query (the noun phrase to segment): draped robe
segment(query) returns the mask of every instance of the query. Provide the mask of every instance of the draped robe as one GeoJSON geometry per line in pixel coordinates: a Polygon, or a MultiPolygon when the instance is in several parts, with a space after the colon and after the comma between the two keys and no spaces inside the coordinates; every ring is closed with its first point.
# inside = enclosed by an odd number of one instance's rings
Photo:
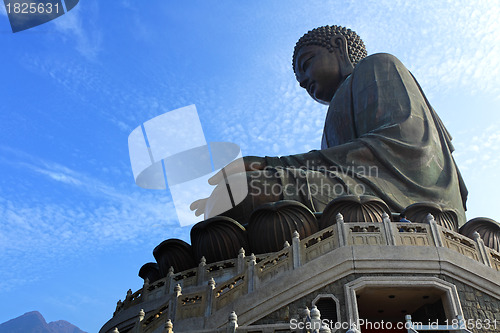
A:
{"type": "Polygon", "coordinates": [[[336,92],[330,104],[326,118],[321,149],[302,154],[278,157],[266,157],[267,170],[248,172],[250,195],[240,205],[223,215],[246,219],[255,207],[265,202],[287,199],[300,201],[314,211],[320,212],[334,198],[345,195],[371,195],[381,198],[393,212],[400,212],[413,203],[422,202],[433,202],[454,211],[458,217],[459,226],[465,223],[465,204],[467,191],[452,155],[453,148],[450,135],[429,103],[414,77],[397,58],[388,54],[374,54],[360,61],[336,92]],[[264,184],[269,189],[276,184],[282,187],[281,193],[263,193],[264,184]]]}

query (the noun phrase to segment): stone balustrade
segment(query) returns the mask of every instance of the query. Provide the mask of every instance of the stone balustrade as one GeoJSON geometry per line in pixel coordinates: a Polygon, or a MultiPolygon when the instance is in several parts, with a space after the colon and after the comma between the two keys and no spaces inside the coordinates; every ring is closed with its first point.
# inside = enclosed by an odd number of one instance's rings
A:
{"type": "Polygon", "coordinates": [[[491,260],[491,264],[493,268],[499,271],[500,271],[500,253],[492,249],[489,249],[490,256],[491,260]]]}
{"type": "Polygon", "coordinates": [[[292,270],[325,254],[346,246],[422,246],[447,248],[473,260],[500,271],[500,253],[485,246],[478,234],[474,240],[437,225],[432,216],[428,215],[426,223],[405,223],[391,222],[387,214],[381,223],[366,222],[360,223],[344,223],[340,213],[335,224],[322,230],[300,241],[298,233],[295,233],[291,245],[286,242],[283,249],[277,252],[259,256],[251,255],[247,257],[242,249],[238,258],[209,264],[205,263],[203,258],[197,268],[175,273],[171,269],[166,278],[157,281],[151,285],[146,281],[143,288],[134,293],[128,292],[124,303],[120,302],[115,314],[145,302],[162,300],[165,304],[161,309],[160,313],[154,312],[141,322],[139,333],[148,333],[167,323],[167,319],[180,320],[191,318],[206,318],[237,299],[256,290],[264,284],[274,279],[284,272],[292,270]]]}

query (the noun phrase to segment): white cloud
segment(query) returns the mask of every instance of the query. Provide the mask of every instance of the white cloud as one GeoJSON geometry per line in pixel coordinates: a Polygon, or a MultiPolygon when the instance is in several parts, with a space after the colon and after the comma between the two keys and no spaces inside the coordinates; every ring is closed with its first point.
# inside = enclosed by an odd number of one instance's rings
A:
{"type": "Polygon", "coordinates": [[[6,9],[4,5],[0,5],[0,16],[4,16],[7,17],[7,14],[6,9]]]}
{"type": "Polygon", "coordinates": [[[100,32],[96,28],[91,25],[92,20],[86,20],[84,25],[81,18],[81,12],[80,12],[82,5],[77,5],[74,9],[59,17],[53,21],[57,31],[60,32],[66,41],[71,40],[75,42],[77,51],[88,59],[95,59],[101,50],[102,37],[100,32]]]}
{"type": "Polygon", "coordinates": [[[488,160],[488,164],[477,163],[476,168],[478,172],[483,172],[480,170],[491,169],[489,168],[498,169],[500,166],[500,123],[496,122],[485,129],[479,128],[472,128],[463,133],[453,141],[457,149],[454,154],[457,160],[464,160],[466,164],[469,164],[483,160],[488,160]]]}
{"type": "Polygon", "coordinates": [[[0,261],[9,268],[9,272],[2,272],[2,286],[9,289],[24,283],[18,276],[35,276],[45,272],[47,264],[81,257],[84,253],[88,255],[102,249],[133,245],[153,247],[164,239],[163,235],[174,235],[179,233],[175,211],[165,192],[159,192],[121,189],[115,188],[99,180],[56,163],[42,160],[4,147],[0,147],[4,155],[15,155],[10,160],[2,159],[0,163],[5,163],[32,171],[33,176],[42,175],[54,181],[50,188],[72,197],[70,201],[35,196],[21,193],[11,194],[4,188],[0,189],[0,219],[2,226],[0,230],[0,261]],[[145,238],[137,237],[144,234],[144,230],[154,230],[155,234],[145,238]],[[81,197],[80,202],[74,198],[81,197]]]}
{"type": "MultiPolygon", "coordinates": [[[[455,2],[451,3],[435,2],[406,2],[400,9],[405,12],[419,13],[419,17],[406,24],[395,19],[392,29],[398,29],[397,24],[404,33],[406,42],[396,42],[398,46],[402,47],[406,46],[407,51],[405,55],[407,66],[411,68],[423,86],[440,93],[452,91],[458,87],[467,89],[475,94],[482,93],[500,94],[500,86],[500,36],[497,32],[500,28],[500,7],[485,1],[476,2],[455,2]],[[410,29],[409,24],[418,22],[422,26],[428,26],[427,30],[410,29]]],[[[399,18],[407,16],[403,13],[399,18]]]]}
{"type": "Polygon", "coordinates": [[[82,185],[81,181],[67,174],[61,172],[57,172],[32,166],[29,166],[33,169],[32,170],[49,177],[54,180],[65,183],[71,185],[82,185]]]}

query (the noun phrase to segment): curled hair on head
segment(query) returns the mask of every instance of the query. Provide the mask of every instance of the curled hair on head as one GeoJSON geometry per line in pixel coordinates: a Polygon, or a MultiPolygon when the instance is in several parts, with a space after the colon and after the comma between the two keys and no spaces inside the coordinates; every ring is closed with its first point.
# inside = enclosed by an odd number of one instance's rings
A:
{"type": "Polygon", "coordinates": [[[344,27],[334,25],[329,27],[328,25],[313,29],[302,36],[295,45],[292,62],[292,66],[295,74],[295,67],[296,55],[301,47],[309,45],[316,45],[326,47],[329,52],[333,52],[334,49],[330,42],[332,37],[336,35],[343,35],[347,41],[348,54],[349,58],[354,67],[362,59],[367,56],[367,52],[364,43],[358,35],[353,31],[344,27]]]}

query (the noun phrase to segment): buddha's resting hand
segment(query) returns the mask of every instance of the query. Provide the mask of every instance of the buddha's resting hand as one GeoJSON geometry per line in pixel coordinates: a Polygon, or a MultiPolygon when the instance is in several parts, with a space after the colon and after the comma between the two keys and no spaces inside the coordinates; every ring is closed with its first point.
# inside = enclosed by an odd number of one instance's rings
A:
{"type": "Polygon", "coordinates": [[[190,209],[195,212],[196,217],[204,213],[206,218],[212,217],[211,211],[219,211],[218,206],[219,199],[225,198],[227,195],[227,190],[225,177],[228,179],[235,177],[241,176],[242,170],[242,160],[244,167],[244,172],[248,173],[249,172],[263,170],[266,166],[265,158],[254,156],[246,156],[230,163],[218,172],[208,180],[209,184],[217,186],[215,188],[209,197],[196,200],[190,205],[190,209]]]}

